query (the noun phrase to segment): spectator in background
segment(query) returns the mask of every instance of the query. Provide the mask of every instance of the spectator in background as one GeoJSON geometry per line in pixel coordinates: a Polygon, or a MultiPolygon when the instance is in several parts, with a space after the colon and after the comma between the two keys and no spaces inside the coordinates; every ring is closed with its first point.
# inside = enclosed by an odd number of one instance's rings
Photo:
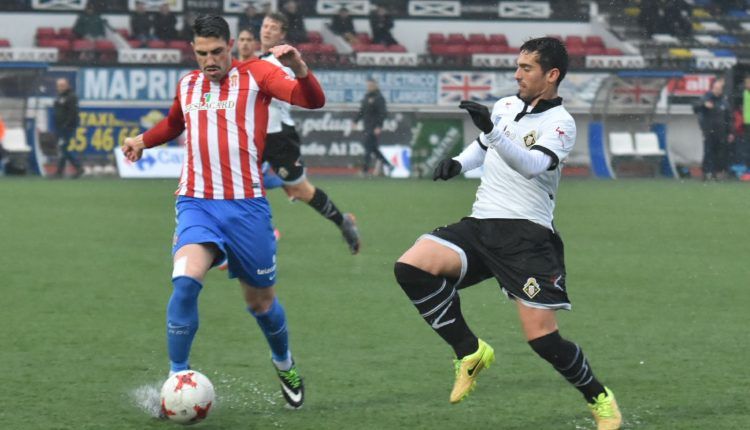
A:
{"type": "Polygon", "coordinates": [[[154,35],[156,38],[164,41],[177,39],[178,33],[176,29],[176,16],[171,12],[168,4],[164,3],[160,7],[159,13],[154,16],[154,35]]]}
{"type": "Polygon", "coordinates": [[[728,99],[724,93],[725,79],[720,77],[713,81],[710,89],[693,109],[698,116],[699,123],[704,136],[704,154],[702,164],[703,180],[716,180],[722,172],[726,171],[728,146],[734,139],[731,128],[732,127],[731,108],[728,99]]]}
{"type": "Polygon", "coordinates": [[[147,12],[144,3],[139,1],[135,4],[136,10],[130,14],[131,37],[144,44],[153,37],[151,34],[153,25],[152,18],[147,12]]]}
{"type": "Polygon", "coordinates": [[[681,38],[692,36],[691,6],[683,0],[670,0],[663,3],[663,8],[664,12],[663,19],[663,26],[666,32],[681,38]]]}
{"type": "Polygon", "coordinates": [[[331,31],[347,40],[350,44],[354,44],[356,41],[355,31],[353,21],[348,9],[345,7],[341,7],[336,15],[332,19],[330,26],[331,31]]]}
{"type": "Polygon", "coordinates": [[[358,113],[354,120],[356,122],[363,121],[365,136],[364,142],[365,150],[362,173],[365,177],[369,174],[371,157],[375,155],[376,161],[376,165],[380,167],[375,169],[375,173],[379,172],[381,168],[390,171],[393,167],[384,156],[379,149],[379,139],[382,132],[383,123],[387,115],[387,111],[386,102],[378,87],[377,81],[373,78],[368,78],[367,83],[367,92],[363,99],[358,113]]]}
{"type": "Polygon", "coordinates": [[[70,141],[73,136],[78,125],[79,115],[78,99],[66,78],[61,78],[56,81],[56,85],[58,96],[54,103],[54,122],[58,140],[59,156],[59,160],[57,168],[56,177],[61,178],[64,174],[67,160],[69,160],[76,170],[75,178],[80,177],[83,173],[83,168],[74,153],[69,150],[70,141]]]}
{"type": "Polygon", "coordinates": [[[646,36],[650,38],[653,34],[663,32],[664,30],[659,31],[663,21],[663,9],[661,6],[660,0],[641,0],[640,13],[638,17],[638,22],[644,30],[646,36]]]}
{"type": "Polygon", "coordinates": [[[288,28],[286,37],[286,41],[293,45],[308,42],[307,32],[304,21],[304,18],[298,10],[298,6],[295,0],[291,0],[284,3],[282,13],[286,16],[288,23],[288,28]]]}
{"type": "Polygon", "coordinates": [[[191,11],[186,11],[183,16],[183,22],[181,30],[179,34],[179,39],[187,41],[192,42],[194,38],[194,33],[192,27],[194,23],[196,18],[196,14],[191,11]]]}
{"type": "Polygon", "coordinates": [[[259,39],[260,28],[264,19],[264,15],[255,8],[253,4],[249,4],[246,8],[244,14],[239,17],[238,27],[237,30],[238,34],[245,29],[249,29],[252,33],[255,39],[259,39]]]}
{"type": "Polygon", "coordinates": [[[105,37],[105,29],[106,23],[105,21],[96,10],[93,4],[90,3],[86,5],[83,13],[79,14],[74,24],[73,29],[74,34],[79,38],[96,39],[100,39],[105,37]]]}
{"type": "Polygon", "coordinates": [[[384,6],[378,5],[374,11],[371,14],[369,18],[372,34],[372,43],[375,44],[393,45],[398,43],[391,34],[391,30],[394,25],[393,19],[384,6]]]}

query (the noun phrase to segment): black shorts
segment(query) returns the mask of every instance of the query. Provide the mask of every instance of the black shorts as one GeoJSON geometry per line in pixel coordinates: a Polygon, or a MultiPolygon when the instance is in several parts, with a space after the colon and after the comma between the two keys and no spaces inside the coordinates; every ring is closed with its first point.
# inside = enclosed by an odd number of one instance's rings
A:
{"type": "Polygon", "coordinates": [[[263,159],[269,163],[276,174],[281,178],[284,183],[291,184],[299,182],[304,176],[304,165],[301,158],[300,145],[300,139],[294,127],[288,125],[282,124],[282,131],[277,133],[268,134],[266,140],[266,145],[264,150],[263,159]]]}
{"type": "Polygon", "coordinates": [[[464,288],[493,277],[497,279],[502,290],[509,298],[519,300],[532,307],[551,309],[571,309],[566,290],[565,281],[564,248],[562,240],[557,233],[531,221],[519,219],[479,219],[466,217],[457,223],[435,229],[432,233],[425,235],[420,239],[433,240],[456,251],[461,258],[462,266],[460,278],[457,283],[457,288],[464,288]]]}

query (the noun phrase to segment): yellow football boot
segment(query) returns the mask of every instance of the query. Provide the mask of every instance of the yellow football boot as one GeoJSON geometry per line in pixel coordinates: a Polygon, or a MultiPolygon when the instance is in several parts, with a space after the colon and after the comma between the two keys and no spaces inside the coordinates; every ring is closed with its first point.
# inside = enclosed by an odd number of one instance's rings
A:
{"type": "Polygon", "coordinates": [[[588,405],[596,421],[598,430],[616,430],[621,429],[622,417],[615,398],[611,390],[605,387],[605,393],[603,393],[594,399],[594,403],[588,405]]]}
{"type": "Polygon", "coordinates": [[[478,343],[479,345],[477,351],[459,360],[454,360],[455,372],[456,377],[453,389],[450,395],[450,402],[454,404],[463,400],[470,392],[474,387],[476,383],[476,378],[480,371],[485,368],[489,368],[491,363],[495,360],[494,352],[493,348],[479,338],[478,343]]]}

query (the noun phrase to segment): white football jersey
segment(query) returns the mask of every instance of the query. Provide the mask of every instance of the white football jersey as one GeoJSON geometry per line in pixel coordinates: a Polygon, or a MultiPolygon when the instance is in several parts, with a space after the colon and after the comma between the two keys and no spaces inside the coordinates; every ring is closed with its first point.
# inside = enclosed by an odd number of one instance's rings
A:
{"type": "MultiPolygon", "coordinates": [[[[269,114],[267,132],[268,134],[281,132],[282,128],[281,124],[283,123],[290,126],[294,126],[295,124],[291,116],[291,106],[289,103],[273,98],[269,107],[269,114]]],[[[294,72],[288,67],[283,66],[275,56],[269,53],[265,53],[260,58],[273,64],[281,68],[292,78],[296,78],[294,72]]]]}
{"type": "Polygon", "coordinates": [[[550,156],[553,160],[549,169],[536,177],[527,179],[508,165],[495,150],[488,148],[484,163],[484,171],[472,210],[472,217],[485,219],[489,218],[526,219],[552,229],[553,214],[558,186],[561,174],[561,163],[565,160],[575,144],[576,136],[576,126],[573,118],[562,105],[562,98],[541,101],[533,109],[516,96],[499,99],[494,106],[491,118],[497,130],[501,130],[504,136],[517,145],[528,150],[539,150],[550,156]]]}

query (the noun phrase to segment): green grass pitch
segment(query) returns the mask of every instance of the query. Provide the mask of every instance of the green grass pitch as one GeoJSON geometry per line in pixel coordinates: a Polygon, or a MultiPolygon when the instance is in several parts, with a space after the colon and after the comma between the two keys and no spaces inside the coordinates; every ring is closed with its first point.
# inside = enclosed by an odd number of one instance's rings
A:
{"type": "MultiPolygon", "coordinates": [[[[447,403],[453,377],[450,350],[419,317],[393,279],[392,263],[420,234],[468,215],[477,182],[461,180],[439,183],[415,180],[340,180],[312,178],[344,210],[356,213],[364,241],[361,255],[350,257],[337,229],[302,203],[289,204],[281,190],[270,191],[275,223],[282,233],[278,256],[278,292],[289,319],[292,349],[307,383],[307,401],[302,411],[285,410],[271,366],[268,349],[254,320],[245,311],[238,286],[221,272],[209,273],[200,301],[201,323],[191,358],[193,366],[213,379],[219,403],[201,429],[593,429],[593,422],[580,395],[530,350],[521,335],[514,308],[490,281],[462,292],[463,311],[475,332],[496,348],[497,362],[480,376],[477,389],[459,406],[447,403]]],[[[748,398],[750,348],[747,323],[750,298],[748,251],[750,244],[750,187],[740,183],[709,183],[648,180],[608,181],[563,179],[555,218],[566,244],[569,291],[574,311],[560,313],[561,333],[582,345],[600,379],[617,393],[627,429],[750,429],[748,398]]],[[[136,403],[146,388],[157,386],[167,373],[164,315],[170,288],[174,181],[136,181],[102,180],[54,181],[2,178],[0,190],[0,429],[159,429],[176,427],[153,419],[136,403]]]]}

